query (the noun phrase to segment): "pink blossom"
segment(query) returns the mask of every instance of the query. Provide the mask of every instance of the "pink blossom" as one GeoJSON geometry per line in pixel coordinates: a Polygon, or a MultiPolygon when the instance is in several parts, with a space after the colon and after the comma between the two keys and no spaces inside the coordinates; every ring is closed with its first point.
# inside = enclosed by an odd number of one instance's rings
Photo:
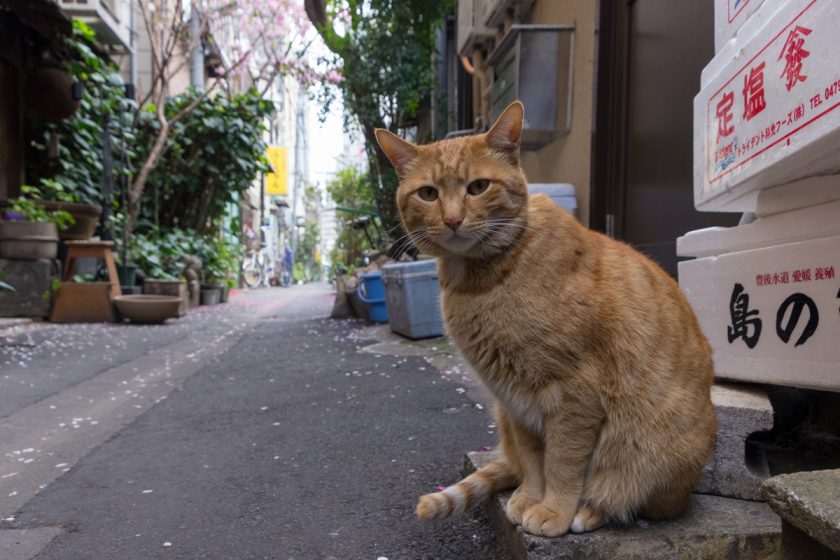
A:
{"type": "Polygon", "coordinates": [[[331,83],[336,84],[341,83],[344,79],[343,75],[339,71],[335,69],[331,69],[326,75],[326,80],[331,83]]]}

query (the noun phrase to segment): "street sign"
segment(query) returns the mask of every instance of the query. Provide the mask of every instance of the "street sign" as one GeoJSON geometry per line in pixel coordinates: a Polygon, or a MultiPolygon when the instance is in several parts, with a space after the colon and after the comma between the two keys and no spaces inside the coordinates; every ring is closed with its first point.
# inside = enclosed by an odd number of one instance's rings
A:
{"type": "Polygon", "coordinates": [[[280,196],[288,194],[287,181],[287,148],[284,146],[269,146],[266,151],[266,156],[275,171],[266,175],[266,194],[280,196]]]}

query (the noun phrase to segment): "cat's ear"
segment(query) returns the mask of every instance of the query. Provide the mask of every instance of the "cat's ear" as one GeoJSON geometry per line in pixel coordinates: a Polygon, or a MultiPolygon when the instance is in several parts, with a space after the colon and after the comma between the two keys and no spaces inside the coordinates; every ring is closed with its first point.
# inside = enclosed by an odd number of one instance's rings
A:
{"type": "Polygon", "coordinates": [[[522,128],[522,124],[524,115],[524,105],[519,101],[514,101],[503,111],[489,131],[486,133],[485,140],[486,144],[491,148],[511,155],[514,159],[518,160],[519,146],[522,128]]]}
{"type": "Polygon", "coordinates": [[[377,128],[374,132],[379,145],[394,167],[399,177],[403,177],[408,165],[417,155],[418,151],[415,145],[384,129],[377,128]]]}

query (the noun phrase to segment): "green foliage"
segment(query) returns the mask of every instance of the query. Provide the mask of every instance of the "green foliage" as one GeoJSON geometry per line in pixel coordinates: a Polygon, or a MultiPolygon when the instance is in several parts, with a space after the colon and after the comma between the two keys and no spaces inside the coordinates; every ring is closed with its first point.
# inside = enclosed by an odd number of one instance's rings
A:
{"type": "Polygon", "coordinates": [[[318,212],[320,208],[320,194],[317,188],[309,186],[304,191],[304,202],[306,210],[306,215],[303,228],[296,241],[295,252],[295,262],[292,273],[293,280],[307,282],[319,279],[321,274],[321,261],[319,253],[319,237],[320,233],[318,219],[318,212]]]}
{"type": "MultiPolygon", "coordinates": [[[[261,172],[270,172],[270,168],[264,154],[267,146],[262,137],[265,127],[263,123],[274,111],[273,103],[260,98],[256,91],[251,91],[228,98],[224,96],[208,97],[200,100],[192,111],[183,118],[173,123],[163,156],[149,178],[141,204],[141,218],[165,228],[178,227],[192,229],[204,234],[215,231],[217,223],[224,215],[228,204],[237,201],[261,172]]],[[[152,112],[144,111],[140,117],[139,157],[144,160],[160,125],[152,112]]],[[[167,99],[165,111],[170,117],[198,99],[200,92],[191,90],[183,94],[167,99]]]]}
{"type": "MultiPolygon", "coordinates": [[[[348,271],[363,265],[363,258],[365,253],[373,249],[363,231],[352,227],[352,221],[360,215],[339,210],[337,216],[339,225],[338,234],[335,245],[331,252],[330,259],[333,268],[331,274],[348,271]]],[[[327,190],[337,207],[367,211],[376,207],[374,189],[367,175],[354,168],[348,168],[339,171],[335,179],[327,185],[327,190]]]]}
{"type": "Polygon", "coordinates": [[[442,24],[444,16],[454,11],[453,1],[403,0],[327,0],[328,23],[317,27],[327,46],[335,55],[332,62],[341,69],[342,79],[338,84],[345,106],[359,122],[365,135],[372,184],[374,188],[376,206],[385,229],[390,234],[400,231],[400,222],[395,203],[395,195],[398,181],[390,165],[380,152],[373,134],[375,128],[386,128],[395,132],[419,126],[423,115],[429,109],[436,79],[435,71],[431,62],[435,47],[435,32],[442,24]],[[349,14],[349,21],[338,25],[334,23],[340,13],[349,14]]]}
{"type": "Polygon", "coordinates": [[[237,239],[230,232],[203,235],[193,230],[177,228],[154,228],[144,233],[136,233],[132,236],[129,259],[150,278],[161,279],[178,279],[185,267],[185,257],[195,256],[201,259],[203,280],[207,283],[234,286],[242,251],[237,239]]]}
{"type": "Polygon", "coordinates": [[[129,249],[130,260],[150,278],[171,280],[179,278],[185,266],[184,260],[185,256],[196,255],[202,251],[205,240],[192,231],[175,228],[171,229],[154,229],[144,234],[136,233],[132,236],[131,245],[129,249]]]}
{"type": "Polygon", "coordinates": [[[241,259],[244,255],[244,250],[237,240],[231,233],[223,232],[213,238],[208,238],[201,248],[201,252],[197,255],[202,259],[202,272],[204,282],[208,284],[222,284],[231,287],[235,287],[237,273],[241,259]]]}
{"type": "Polygon", "coordinates": [[[431,62],[435,46],[435,31],[442,23],[444,16],[454,10],[452,1],[404,0],[328,0],[328,9],[332,18],[344,10],[349,16],[349,25],[341,27],[343,35],[334,27],[327,26],[318,28],[327,45],[337,58],[334,62],[340,67],[343,79],[339,83],[345,103],[362,123],[386,124],[388,129],[395,130],[416,126],[422,109],[429,106],[436,78],[431,62]]]}
{"type": "Polygon", "coordinates": [[[109,60],[98,48],[93,30],[80,20],[73,19],[73,37],[66,38],[67,46],[76,58],[67,68],[75,81],[84,85],[84,92],[78,109],[72,116],[57,122],[47,122],[31,116],[27,120],[27,182],[40,186],[45,200],[59,200],[89,204],[102,204],[101,185],[103,169],[104,128],[110,136],[114,163],[111,180],[116,190],[121,174],[131,175],[130,169],[120,167],[121,151],[126,144],[128,158],[134,157],[129,147],[136,140],[132,116],[136,108],[134,102],[125,98],[123,81],[119,73],[119,67],[109,60]],[[58,158],[50,158],[49,147],[53,136],[58,138],[58,158]]]}
{"type": "Polygon", "coordinates": [[[43,198],[42,194],[38,188],[26,185],[21,186],[21,196],[11,200],[7,211],[22,216],[25,220],[33,222],[54,223],[58,228],[63,230],[69,225],[73,224],[75,220],[67,211],[63,210],[47,211],[39,201],[43,198]]]}
{"type": "Polygon", "coordinates": [[[375,209],[374,188],[366,175],[356,168],[351,167],[338,171],[337,175],[326,187],[328,193],[337,206],[352,208],[364,211],[371,211],[375,209]]]}

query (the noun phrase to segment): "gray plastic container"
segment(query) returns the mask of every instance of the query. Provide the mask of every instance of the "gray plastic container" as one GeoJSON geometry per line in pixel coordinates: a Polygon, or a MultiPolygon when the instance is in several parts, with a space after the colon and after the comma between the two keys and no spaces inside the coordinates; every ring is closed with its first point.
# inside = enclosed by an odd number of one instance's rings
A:
{"type": "Polygon", "coordinates": [[[411,339],[419,339],[440,336],[444,333],[440,310],[440,289],[438,279],[436,260],[423,260],[412,262],[386,264],[381,271],[385,287],[386,303],[390,328],[395,332],[411,339]]]}

